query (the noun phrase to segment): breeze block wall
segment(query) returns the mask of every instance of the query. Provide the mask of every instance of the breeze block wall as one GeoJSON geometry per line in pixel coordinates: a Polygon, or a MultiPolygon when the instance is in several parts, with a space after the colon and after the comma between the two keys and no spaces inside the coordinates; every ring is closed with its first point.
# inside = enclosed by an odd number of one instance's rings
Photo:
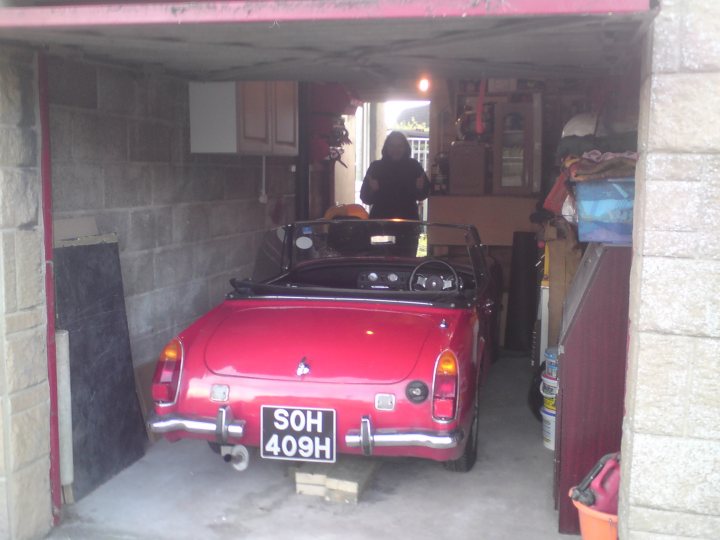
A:
{"type": "Polygon", "coordinates": [[[90,216],[96,220],[100,233],[117,232],[119,239],[122,272],[133,359],[135,367],[154,362],[165,343],[184,327],[221,301],[230,288],[228,282],[231,277],[250,277],[259,238],[270,227],[292,221],[294,212],[294,175],[291,171],[292,158],[267,158],[267,204],[259,202],[262,164],[260,156],[194,155],[189,152],[188,82],[151,71],[96,64],[57,57],[49,60],[50,112],[53,174],[54,220],[90,216]]]}
{"type": "Polygon", "coordinates": [[[43,537],[52,525],[50,490],[49,432],[50,416],[47,360],[45,275],[43,245],[44,240],[41,207],[40,146],[36,58],[32,51],[2,46],[0,50],[0,538],[17,540],[43,537]]]}
{"type": "Polygon", "coordinates": [[[649,34],[644,63],[639,141],[641,156],[637,178],[630,307],[631,321],[625,419],[624,423],[620,523],[620,539],[643,540],[678,538],[717,539],[720,528],[720,96],[720,5],[716,0],[664,0],[649,34]]]}

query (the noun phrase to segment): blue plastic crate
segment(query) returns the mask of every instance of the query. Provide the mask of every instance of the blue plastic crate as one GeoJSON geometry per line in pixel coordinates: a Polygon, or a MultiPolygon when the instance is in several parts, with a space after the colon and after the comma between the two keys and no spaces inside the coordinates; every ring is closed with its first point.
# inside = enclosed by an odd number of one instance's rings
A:
{"type": "Polygon", "coordinates": [[[578,216],[578,230],[579,240],[583,242],[632,243],[633,208],[634,204],[634,178],[629,178],[598,181],[578,182],[575,187],[578,216]]]}

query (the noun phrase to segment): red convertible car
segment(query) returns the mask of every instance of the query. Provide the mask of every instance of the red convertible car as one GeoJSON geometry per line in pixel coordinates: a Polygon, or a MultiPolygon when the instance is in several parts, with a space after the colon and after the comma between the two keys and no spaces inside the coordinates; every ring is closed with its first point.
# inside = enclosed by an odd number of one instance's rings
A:
{"type": "Polygon", "coordinates": [[[161,353],[153,379],[154,416],[149,420],[149,428],[171,440],[186,438],[205,439],[239,470],[247,465],[248,447],[257,447],[263,459],[334,462],[339,453],[384,456],[412,456],[443,462],[449,470],[467,471],[476,463],[478,394],[492,360],[497,323],[498,288],[476,230],[470,226],[437,225],[411,221],[342,219],[300,222],[269,232],[258,256],[253,280],[233,280],[227,299],[174,338],[161,353]]]}

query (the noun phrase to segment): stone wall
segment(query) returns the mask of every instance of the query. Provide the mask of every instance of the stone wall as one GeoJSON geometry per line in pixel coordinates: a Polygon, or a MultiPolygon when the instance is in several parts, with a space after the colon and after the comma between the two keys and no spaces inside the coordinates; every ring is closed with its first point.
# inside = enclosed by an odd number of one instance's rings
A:
{"type": "Polygon", "coordinates": [[[52,58],[49,67],[54,219],[89,217],[95,218],[100,233],[116,232],[119,237],[121,262],[133,359],[136,366],[154,361],[165,343],[186,325],[222,300],[231,277],[249,277],[261,230],[293,220],[294,209],[294,176],[290,171],[292,158],[267,158],[267,177],[268,204],[259,203],[261,157],[189,154],[188,93],[187,82],[151,72],[52,58]]]}
{"type": "Polygon", "coordinates": [[[624,430],[620,522],[620,538],[634,540],[678,538],[717,538],[720,526],[720,92],[720,4],[715,0],[664,0],[647,42],[641,97],[640,147],[641,157],[637,179],[633,269],[631,278],[630,345],[624,430]]]}
{"type": "Polygon", "coordinates": [[[0,516],[0,538],[20,539],[41,537],[51,527],[52,519],[49,479],[49,391],[47,366],[46,309],[44,276],[43,231],[41,209],[41,181],[39,164],[40,138],[35,55],[31,52],[2,46],[0,50],[0,365],[0,516]]]}

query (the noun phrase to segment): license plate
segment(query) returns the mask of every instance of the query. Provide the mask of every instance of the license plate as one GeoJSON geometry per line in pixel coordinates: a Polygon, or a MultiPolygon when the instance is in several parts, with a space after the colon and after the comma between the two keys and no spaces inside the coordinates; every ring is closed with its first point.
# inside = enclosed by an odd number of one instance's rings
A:
{"type": "Polygon", "coordinates": [[[297,408],[273,406],[261,406],[261,458],[299,461],[336,462],[336,440],[335,436],[336,416],[335,410],[314,408],[297,408]]]}

